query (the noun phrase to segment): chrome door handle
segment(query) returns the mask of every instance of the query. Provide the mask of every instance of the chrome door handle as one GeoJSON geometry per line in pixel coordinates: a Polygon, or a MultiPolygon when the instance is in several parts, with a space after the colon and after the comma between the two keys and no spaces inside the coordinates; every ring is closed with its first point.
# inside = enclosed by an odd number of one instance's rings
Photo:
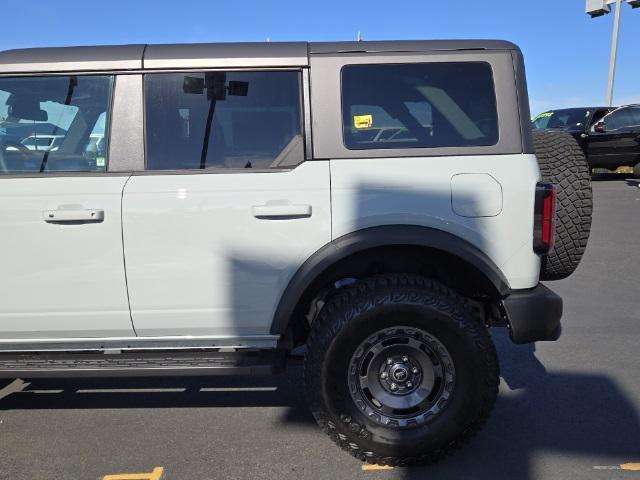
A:
{"type": "Polygon", "coordinates": [[[272,204],[268,204],[264,205],[252,206],[252,212],[254,217],[260,219],[293,219],[310,217],[312,213],[312,206],[310,205],[272,204]]]}
{"type": "Polygon", "coordinates": [[[104,221],[104,210],[98,209],[57,209],[55,210],[47,210],[43,211],[43,220],[48,223],[96,223],[104,221]]]}

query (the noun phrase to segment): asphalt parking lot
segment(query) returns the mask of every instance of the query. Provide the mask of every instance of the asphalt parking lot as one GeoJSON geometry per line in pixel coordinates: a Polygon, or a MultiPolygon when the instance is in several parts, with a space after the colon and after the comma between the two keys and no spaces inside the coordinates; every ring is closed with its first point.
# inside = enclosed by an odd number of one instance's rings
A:
{"type": "Polygon", "coordinates": [[[593,229],[586,257],[578,271],[569,279],[547,284],[565,298],[564,334],[558,342],[516,347],[500,332],[495,335],[501,362],[502,380],[496,408],[488,425],[465,450],[432,467],[365,472],[360,463],[335,447],[317,427],[303,405],[300,360],[293,359],[287,373],[273,378],[186,378],[155,380],[60,380],[16,381],[0,390],[0,479],[102,479],[107,475],[150,472],[162,466],[161,480],[251,479],[338,479],[353,478],[398,479],[497,479],[595,479],[640,478],[640,471],[621,470],[619,464],[640,463],[640,281],[637,259],[640,250],[640,181],[610,176],[594,181],[595,208],[593,229]]]}

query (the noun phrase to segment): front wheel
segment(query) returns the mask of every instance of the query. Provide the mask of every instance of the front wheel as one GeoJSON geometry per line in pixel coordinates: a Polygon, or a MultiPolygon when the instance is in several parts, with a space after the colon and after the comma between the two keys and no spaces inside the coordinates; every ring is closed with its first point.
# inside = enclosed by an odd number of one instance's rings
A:
{"type": "Polygon", "coordinates": [[[363,461],[389,465],[406,465],[433,462],[460,447],[477,432],[488,418],[496,398],[499,379],[496,352],[486,328],[469,307],[464,299],[439,283],[420,276],[395,274],[372,277],[345,288],[329,300],[312,325],[305,364],[305,393],[312,412],[321,427],[342,448],[363,461]]]}

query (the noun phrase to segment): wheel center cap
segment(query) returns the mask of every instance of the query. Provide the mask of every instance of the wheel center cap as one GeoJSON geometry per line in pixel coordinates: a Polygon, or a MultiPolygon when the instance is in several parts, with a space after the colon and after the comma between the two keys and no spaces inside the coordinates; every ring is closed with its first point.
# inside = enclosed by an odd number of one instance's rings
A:
{"type": "Polygon", "coordinates": [[[400,382],[404,382],[409,377],[409,373],[407,369],[403,366],[398,366],[393,370],[392,375],[395,381],[400,382]]]}

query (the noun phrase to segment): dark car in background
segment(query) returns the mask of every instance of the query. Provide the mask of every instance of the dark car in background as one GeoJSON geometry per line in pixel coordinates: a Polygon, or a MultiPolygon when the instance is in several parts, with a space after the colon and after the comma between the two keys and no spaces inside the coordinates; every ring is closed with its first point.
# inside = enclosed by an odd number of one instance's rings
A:
{"type": "Polygon", "coordinates": [[[547,111],[535,117],[532,122],[534,129],[549,129],[562,130],[573,135],[583,150],[591,168],[600,168],[615,169],[621,166],[629,166],[634,167],[634,174],[640,177],[640,105],[629,105],[620,107],[591,107],[571,108],[547,111]]]}

